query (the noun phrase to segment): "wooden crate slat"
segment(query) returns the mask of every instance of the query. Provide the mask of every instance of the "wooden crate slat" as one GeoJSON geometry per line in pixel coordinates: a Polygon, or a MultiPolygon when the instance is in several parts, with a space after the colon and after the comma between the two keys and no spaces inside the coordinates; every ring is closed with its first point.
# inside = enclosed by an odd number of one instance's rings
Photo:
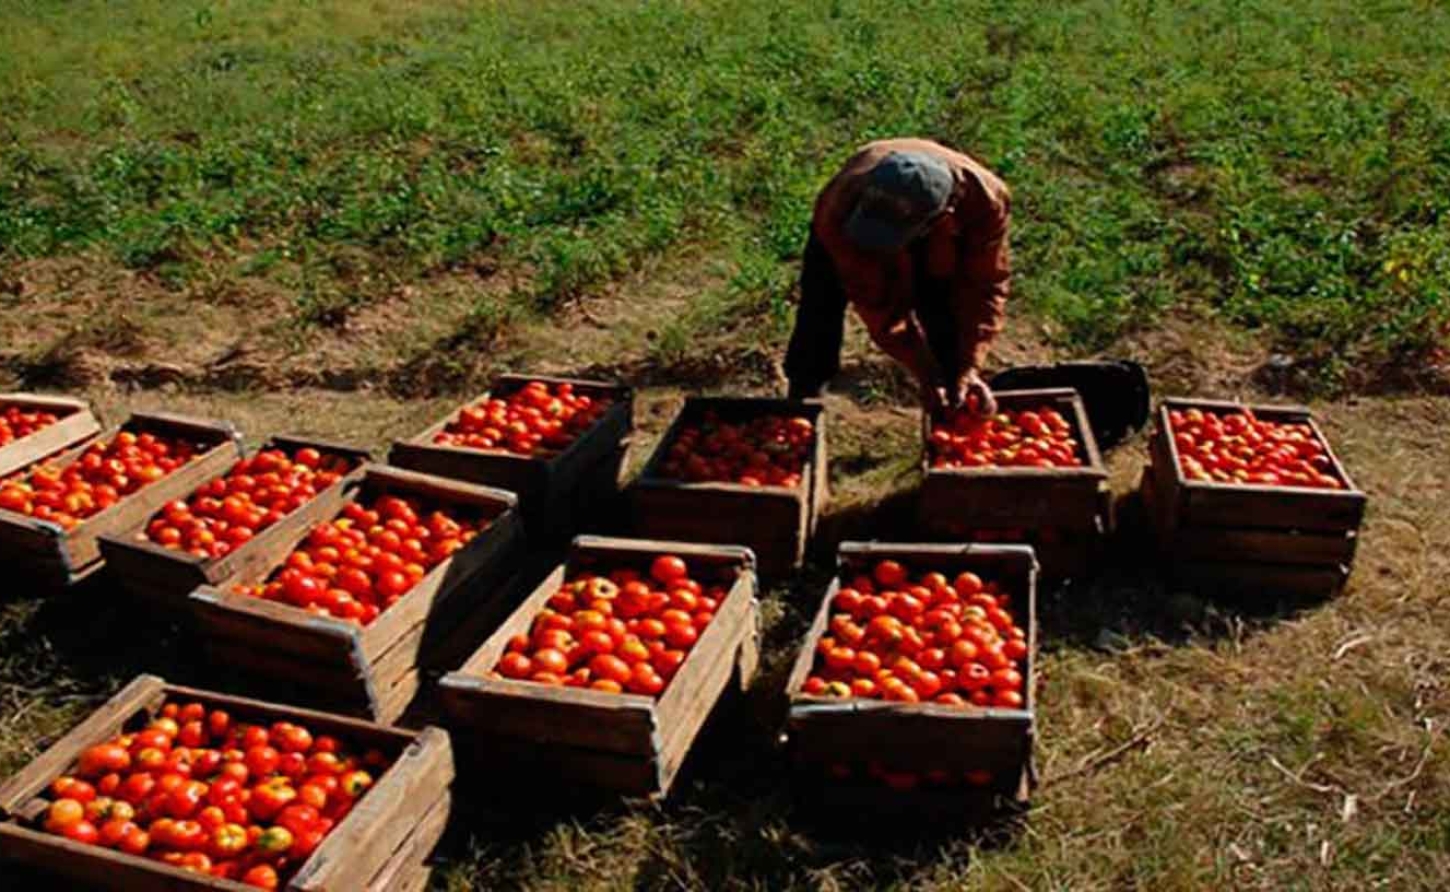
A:
{"type": "Polygon", "coordinates": [[[418,820],[412,832],[369,884],[367,892],[403,892],[425,888],[429,872],[425,864],[446,830],[452,807],[452,795],[446,792],[418,820]]]}
{"type": "Polygon", "coordinates": [[[544,744],[564,744],[638,756],[650,755],[658,750],[658,736],[652,699],[638,695],[619,694],[544,685],[532,682],[468,676],[451,673],[441,683],[451,713],[474,724],[544,744]]]}
{"type": "Polygon", "coordinates": [[[690,658],[699,660],[700,666],[693,672],[690,686],[680,686],[673,701],[667,702],[672,692],[668,687],[656,706],[663,731],[658,758],[661,790],[669,788],[705,722],[726,690],[736,669],[742,640],[754,635],[756,606],[748,592],[744,597],[734,596],[736,604],[727,620],[717,631],[714,627],[723,619],[719,612],[690,654],[690,658]],[[712,640],[706,641],[712,631],[718,632],[712,640]]]}
{"type": "MultiPolygon", "coordinates": [[[[246,886],[170,866],[159,861],[72,841],[53,834],[37,831],[11,823],[0,823],[0,857],[43,871],[47,876],[65,876],[69,882],[80,882],[94,889],[115,892],[201,892],[205,890],[224,890],[228,892],[249,892],[246,886]]],[[[64,888],[75,888],[68,883],[64,888]]]]}
{"type": "Polygon", "coordinates": [[[1198,587],[1208,586],[1245,592],[1264,592],[1302,597],[1322,597],[1338,593],[1349,579],[1350,567],[1343,565],[1273,564],[1242,561],[1218,562],[1199,562],[1175,561],[1169,565],[1169,573],[1175,580],[1198,587]]]}
{"type": "Polygon", "coordinates": [[[1258,562],[1272,564],[1313,564],[1337,566],[1353,562],[1358,538],[1356,533],[1333,533],[1321,535],[1288,531],[1282,532],[1271,530],[1197,527],[1180,529],[1167,543],[1168,554],[1175,559],[1187,562],[1210,561],[1258,562]]]}
{"type": "Polygon", "coordinates": [[[506,776],[497,782],[505,786],[525,785],[531,788],[536,784],[565,786],[577,784],[625,795],[638,795],[663,789],[660,761],[654,756],[643,757],[563,744],[540,746],[532,740],[503,734],[453,730],[455,745],[460,762],[468,762],[492,771],[501,763],[510,766],[506,776]]]}
{"type": "Polygon", "coordinates": [[[361,648],[361,627],[343,620],[313,615],[294,607],[246,595],[238,595],[210,587],[203,587],[192,594],[191,599],[199,625],[213,634],[246,645],[278,653],[319,658],[319,662],[334,663],[351,659],[361,648]]]}

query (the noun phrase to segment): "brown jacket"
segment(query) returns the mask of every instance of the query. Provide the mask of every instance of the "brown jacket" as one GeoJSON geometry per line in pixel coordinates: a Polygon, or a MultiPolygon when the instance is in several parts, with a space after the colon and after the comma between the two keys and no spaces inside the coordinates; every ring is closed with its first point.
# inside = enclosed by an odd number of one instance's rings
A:
{"type": "Polygon", "coordinates": [[[991,342],[1000,329],[1010,285],[1010,258],[1008,244],[1011,193],[1003,182],[975,159],[928,140],[897,139],[872,142],[857,152],[819,195],[811,226],[831,258],[844,290],[877,345],[923,381],[955,379],[967,370],[981,368],[991,342]],[[915,313],[918,295],[909,251],[883,257],[858,248],[843,232],[871,168],[892,151],[911,151],[938,156],[951,166],[958,184],[951,203],[955,225],[939,222],[926,236],[929,277],[949,282],[950,311],[957,327],[959,364],[964,368],[938,369],[915,313]]]}

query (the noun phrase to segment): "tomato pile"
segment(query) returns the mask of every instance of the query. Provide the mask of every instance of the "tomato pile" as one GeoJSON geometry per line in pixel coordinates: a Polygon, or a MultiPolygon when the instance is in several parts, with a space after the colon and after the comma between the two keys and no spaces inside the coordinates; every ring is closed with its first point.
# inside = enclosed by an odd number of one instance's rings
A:
{"type": "Polygon", "coordinates": [[[647,574],[621,568],[606,575],[583,573],[566,581],[534,619],[530,634],[514,636],[494,670],[503,677],[549,684],[657,696],[663,691],[711,620],[728,591],[723,584],[705,585],[693,578],[685,561],[673,554],[655,557],[647,574]]]}
{"type": "Polygon", "coordinates": [[[384,495],[366,504],[351,502],[345,505],[339,517],[315,526],[275,573],[263,584],[237,587],[238,593],[296,606],[312,613],[369,624],[406,594],[426,573],[465,546],[487,526],[487,522],[461,519],[441,509],[428,511],[418,499],[384,495]]]}
{"type": "Polygon", "coordinates": [[[1188,479],[1199,481],[1336,489],[1344,488],[1343,482],[1334,474],[1334,467],[1325,447],[1309,424],[1275,422],[1257,418],[1248,411],[1217,413],[1191,408],[1169,411],[1169,424],[1178,451],[1181,470],[1188,479]]]}
{"type": "Polygon", "coordinates": [[[0,446],[5,446],[34,433],[57,422],[60,418],[55,413],[41,410],[30,410],[21,406],[9,405],[0,414],[0,446]]]}
{"type": "Polygon", "coordinates": [[[331,829],[347,815],[389,762],[381,752],[351,753],[334,737],[316,735],[301,725],[282,721],[268,726],[237,722],[225,711],[208,709],[201,703],[168,704],[144,730],[122,735],[84,750],[73,772],[52,782],[50,805],[42,820],[44,829],[78,842],[101,846],[264,889],[276,889],[282,880],[305,861],[331,829]]]}
{"type": "Polygon", "coordinates": [[[552,385],[539,381],[530,381],[524,387],[504,397],[491,397],[460,411],[459,416],[434,437],[434,444],[477,449],[501,449],[521,455],[531,455],[547,450],[558,450],[567,446],[594,423],[612,403],[606,398],[596,398],[575,392],[574,386],[566,382],[552,385]]]}
{"type": "Polygon", "coordinates": [[[894,559],[877,562],[870,576],[856,576],[835,595],[827,634],[819,640],[815,667],[803,686],[803,693],[817,696],[879,699],[902,702],[930,702],[955,706],[1021,708],[1025,701],[1024,677],[1028,647],[1026,634],[1010,610],[1010,597],[969,570],[950,580],[939,572],[927,572],[912,580],[907,569],[894,559]]]}
{"type": "Polygon", "coordinates": [[[945,422],[935,423],[928,437],[932,468],[995,467],[1026,467],[1049,468],[1081,467],[1083,463],[1080,446],[1067,419],[1055,408],[1045,406],[1035,409],[1000,413],[985,418],[961,411],[945,422]]]}
{"type": "Polygon", "coordinates": [[[799,485],[815,439],[814,424],[805,417],[761,416],[742,423],[726,423],[715,412],[705,412],[700,423],[682,426],[659,470],[662,476],[692,482],[728,482],[751,486],[774,486],[795,487],[799,485]]]}
{"type": "Polygon", "coordinates": [[[203,448],[191,442],[152,434],[120,431],[110,441],[92,444],[76,460],[61,469],[47,463],[0,483],[0,508],[55,523],[68,530],[115,504],[121,499],[164,477],[193,459],[203,448]]]}
{"type": "Polygon", "coordinates": [[[355,464],[343,456],[325,455],[311,447],[302,447],[291,454],[281,449],[265,450],[238,462],[225,476],[213,480],[197,489],[188,500],[174,500],[149,522],[145,532],[152,542],[208,559],[221,558],[340,480],[355,464]]]}

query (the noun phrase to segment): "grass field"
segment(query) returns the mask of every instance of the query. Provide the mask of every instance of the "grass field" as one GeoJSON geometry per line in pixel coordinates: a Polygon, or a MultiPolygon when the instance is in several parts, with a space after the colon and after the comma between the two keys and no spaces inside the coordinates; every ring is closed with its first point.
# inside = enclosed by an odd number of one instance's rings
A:
{"type": "MultiPolygon", "coordinates": [[[[1038,794],[1019,833],[888,844],[823,836],[799,820],[771,741],[785,665],[819,595],[831,542],[845,535],[892,538],[915,478],[916,441],[909,387],[853,330],[832,411],[833,507],[814,569],[767,595],[767,671],[744,709],[712,729],[670,804],[508,818],[523,802],[483,802],[492,814],[451,834],[438,888],[1441,889],[1450,884],[1450,605],[1447,601],[1450,389],[1450,7],[1433,0],[1264,0],[1017,2],[621,2],[13,0],[0,6],[0,378],[13,385],[84,393],[111,417],[158,406],[233,419],[256,441],[280,429],[353,439],[374,447],[416,430],[500,368],[621,376],[641,385],[639,459],[687,391],[769,391],[790,321],[791,290],[814,193],[857,143],[880,135],[923,134],[963,147],[998,169],[1014,188],[1016,294],[997,365],[1106,351],[1144,360],[1161,391],[1266,398],[1266,387],[1313,401],[1372,505],[1352,585],[1336,602],[1291,609],[1269,593],[1239,606],[1200,601],[1126,560],[1096,585],[1045,595],[1038,794]]],[[[0,774],[17,767],[137,670],[206,681],[178,638],[99,593],[80,610],[20,595],[0,603],[0,774]]],[[[1131,441],[1110,457],[1118,493],[1131,490],[1145,450],[1131,441]]]]}

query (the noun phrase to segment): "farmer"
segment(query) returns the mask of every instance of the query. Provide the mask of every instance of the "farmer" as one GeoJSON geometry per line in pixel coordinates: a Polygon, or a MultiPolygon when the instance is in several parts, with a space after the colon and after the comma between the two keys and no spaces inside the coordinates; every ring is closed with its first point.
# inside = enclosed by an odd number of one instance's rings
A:
{"type": "Polygon", "coordinates": [[[995,413],[995,400],[980,372],[992,340],[1000,329],[1010,285],[1008,238],[1010,195],[1004,183],[975,159],[925,139],[894,139],[870,143],[850,158],[817,199],[804,259],[796,323],[783,366],[793,398],[818,397],[839,369],[846,305],[851,303],[877,345],[916,377],[925,407],[934,412],[965,405],[978,412],[995,413]]]}

